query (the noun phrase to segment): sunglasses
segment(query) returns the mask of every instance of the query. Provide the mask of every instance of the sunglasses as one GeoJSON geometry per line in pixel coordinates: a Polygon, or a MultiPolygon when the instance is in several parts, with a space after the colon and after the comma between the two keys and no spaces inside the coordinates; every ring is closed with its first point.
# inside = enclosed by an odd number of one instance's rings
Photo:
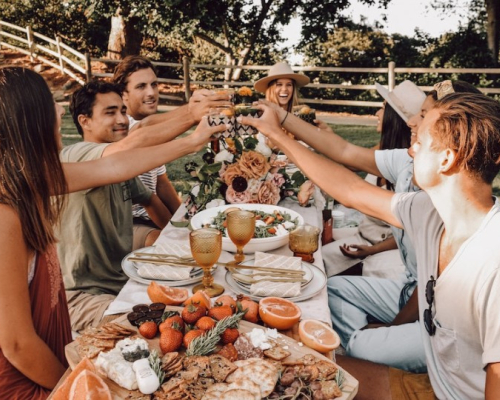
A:
{"type": "Polygon", "coordinates": [[[434,289],[436,281],[432,275],[429,281],[427,282],[425,292],[426,299],[429,306],[429,308],[424,310],[424,324],[427,331],[430,336],[434,335],[436,331],[436,327],[433,321],[432,312],[432,305],[434,301],[434,289]]]}

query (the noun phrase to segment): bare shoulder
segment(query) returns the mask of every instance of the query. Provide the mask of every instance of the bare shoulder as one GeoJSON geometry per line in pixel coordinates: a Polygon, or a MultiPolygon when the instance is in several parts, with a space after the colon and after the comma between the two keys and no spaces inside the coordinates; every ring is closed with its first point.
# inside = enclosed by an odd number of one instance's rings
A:
{"type": "MultiPolygon", "coordinates": [[[[5,204],[0,203],[0,219],[2,222],[0,225],[0,237],[3,237],[6,233],[7,235],[15,233],[15,231],[19,231],[22,235],[22,228],[20,219],[17,211],[10,206],[5,204]]],[[[0,240],[0,246],[3,241],[4,240],[0,240]]]]}

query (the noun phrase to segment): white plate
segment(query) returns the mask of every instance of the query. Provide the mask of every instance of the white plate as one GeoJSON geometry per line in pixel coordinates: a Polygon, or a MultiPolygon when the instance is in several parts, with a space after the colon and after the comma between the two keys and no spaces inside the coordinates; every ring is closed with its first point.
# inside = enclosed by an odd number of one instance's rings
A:
{"type": "MultiPolygon", "coordinates": [[[[197,229],[202,228],[204,222],[213,218],[220,212],[228,208],[236,207],[245,210],[251,210],[262,211],[268,213],[272,213],[276,211],[289,214],[292,219],[297,219],[299,225],[305,224],[302,216],[293,210],[283,207],[273,205],[257,204],[229,204],[227,205],[207,209],[202,211],[192,217],[190,222],[192,229],[197,229]]],[[[244,248],[244,253],[250,254],[256,251],[264,252],[276,249],[288,244],[289,238],[289,234],[267,238],[252,238],[244,248]]],[[[236,247],[228,237],[222,237],[222,249],[231,252],[236,252],[236,247]]]]}
{"type": "MultiPolygon", "coordinates": [[[[302,261],[301,269],[305,272],[303,279],[307,281],[301,284],[302,289],[311,283],[311,282],[314,277],[314,273],[313,273],[311,264],[302,261]]],[[[250,284],[242,282],[232,277],[236,284],[242,288],[249,290],[250,284]]],[[[253,274],[253,270],[237,269],[236,268],[235,272],[251,276],[253,274]]],[[[249,260],[248,262],[244,262],[245,265],[252,266],[254,265],[254,260],[249,260]]],[[[264,274],[266,272],[260,271],[259,273],[264,274]]]]}
{"type": "MultiPolygon", "coordinates": [[[[319,293],[325,287],[327,280],[326,274],[319,268],[313,264],[309,264],[313,273],[313,277],[311,282],[305,287],[301,289],[301,293],[299,296],[286,298],[289,300],[294,302],[298,302],[306,300],[313,297],[319,293]]],[[[259,301],[268,296],[257,296],[250,294],[249,289],[245,289],[244,287],[240,287],[234,279],[229,271],[227,271],[225,277],[226,282],[231,289],[237,294],[241,293],[251,298],[252,300],[259,301]]]]}
{"type": "MultiPolygon", "coordinates": [[[[191,278],[184,280],[169,280],[151,279],[143,278],[138,275],[136,262],[132,262],[128,260],[129,257],[133,257],[135,252],[140,252],[153,253],[155,247],[151,246],[133,251],[123,258],[122,263],[122,268],[124,272],[127,276],[135,281],[148,285],[153,281],[162,284],[178,286],[184,286],[196,283],[201,281],[203,277],[203,270],[200,268],[194,268],[191,272],[191,278]]],[[[218,266],[214,266],[214,270],[215,268],[218,266]]]]}

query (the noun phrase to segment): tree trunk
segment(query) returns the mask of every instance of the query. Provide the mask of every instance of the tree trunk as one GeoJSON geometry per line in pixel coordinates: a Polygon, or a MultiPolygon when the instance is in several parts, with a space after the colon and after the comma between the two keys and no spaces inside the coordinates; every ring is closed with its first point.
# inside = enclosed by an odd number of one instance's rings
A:
{"type": "Polygon", "coordinates": [[[500,0],[485,0],[486,5],[487,17],[487,32],[488,48],[492,54],[493,60],[495,65],[498,65],[498,60],[500,32],[500,0]]]}
{"type": "Polygon", "coordinates": [[[108,42],[107,58],[112,59],[121,59],[128,55],[135,55],[140,53],[142,41],[142,36],[140,32],[137,28],[138,24],[138,20],[134,17],[130,18],[124,18],[121,8],[117,8],[116,15],[111,18],[111,29],[108,42]]]}

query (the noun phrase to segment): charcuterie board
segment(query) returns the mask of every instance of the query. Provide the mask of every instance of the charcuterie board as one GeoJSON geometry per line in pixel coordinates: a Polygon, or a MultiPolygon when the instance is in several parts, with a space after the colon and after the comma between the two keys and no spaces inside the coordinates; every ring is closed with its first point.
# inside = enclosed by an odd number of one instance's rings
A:
{"type": "MultiPolygon", "coordinates": [[[[287,336],[280,334],[276,340],[280,345],[285,346],[291,354],[283,361],[293,361],[298,359],[307,354],[312,354],[319,360],[326,360],[333,363],[334,362],[320,353],[287,336]]],[[[138,391],[130,391],[120,386],[110,379],[104,378],[109,387],[111,392],[116,399],[147,399],[148,396],[143,395],[138,391]]],[[[342,396],[337,398],[343,400],[353,399],[357,392],[358,388],[358,381],[346,371],[344,371],[345,380],[342,389],[342,396]]],[[[66,346],[66,357],[71,368],[73,368],[82,360],[78,350],[79,343],[75,341],[66,346]]],[[[262,326],[244,321],[241,321],[239,325],[239,332],[244,333],[250,332],[255,328],[266,329],[262,326]]],[[[131,325],[125,315],[113,321],[137,331],[137,329],[131,325]]],[[[159,348],[159,337],[148,341],[150,350],[156,349],[160,355],[162,354],[159,348]]],[[[168,310],[180,311],[183,308],[177,307],[167,307],[168,310]]]]}

